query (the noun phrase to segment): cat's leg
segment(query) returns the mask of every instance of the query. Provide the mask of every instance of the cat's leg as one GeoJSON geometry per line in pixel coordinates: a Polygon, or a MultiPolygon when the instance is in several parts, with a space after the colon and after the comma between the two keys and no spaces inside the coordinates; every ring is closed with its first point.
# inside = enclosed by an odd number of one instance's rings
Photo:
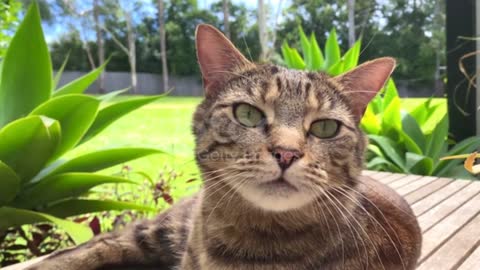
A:
{"type": "Polygon", "coordinates": [[[29,270],[74,270],[107,269],[119,266],[123,267],[128,266],[134,266],[135,269],[141,269],[145,266],[154,266],[160,269],[170,269],[179,264],[184,249],[190,228],[190,220],[192,200],[189,200],[174,207],[158,216],[157,218],[151,221],[143,221],[132,225],[121,231],[103,234],[96,237],[86,243],[76,247],[57,252],[46,258],[42,261],[26,269],[29,270]]]}

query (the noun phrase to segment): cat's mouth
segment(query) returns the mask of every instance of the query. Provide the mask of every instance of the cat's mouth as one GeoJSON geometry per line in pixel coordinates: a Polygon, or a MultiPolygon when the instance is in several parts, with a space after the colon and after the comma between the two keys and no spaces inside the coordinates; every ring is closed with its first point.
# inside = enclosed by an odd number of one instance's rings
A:
{"type": "Polygon", "coordinates": [[[284,178],[282,177],[280,177],[276,179],[265,183],[262,183],[261,185],[267,188],[285,190],[294,191],[298,191],[297,187],[296,187],[289,182],[284,178]]]}

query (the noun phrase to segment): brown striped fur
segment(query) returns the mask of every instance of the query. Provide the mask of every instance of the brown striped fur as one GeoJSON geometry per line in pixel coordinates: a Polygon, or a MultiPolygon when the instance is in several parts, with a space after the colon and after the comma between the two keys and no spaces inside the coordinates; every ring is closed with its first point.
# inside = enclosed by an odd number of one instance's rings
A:
{"type": "Polygon", "coordinates": [[[384,58],[365,64],[342,76],[333,78],[325,74],[290,70],[275,65],[256,65],[249,62],[213,26],[201,25],[197,33],[197,50],[206,90],[206,98],[198,107],[193,120],[193,129],[196,139],[196,158],[204,179],[204,186],[198,194],[177,204],[151,221],[142,221],[123,231],[100,235],[84,245],[57,253],[29,269],[76,270],[132,266],[136,269],[226,270],[334,270],[338,269],[353,270],[361,269],[414,270],[420,252],[421,236],[416,219],[407,203],[390,188],[367,177],[360,176],[367,140],[357,125],[367,103],[383,85],[393,69],[394,61],[390,58],[384,58]],[[265,113],[265,122],[260,126],[251,129],[241,125],[235,119],[232,108],[239,103],[250,103],[265,113]],[[343,123],[338,135],[330,139],[320,139],[308,133],[311,123],[323,118],[335,119],[343,123]],[[271,153],[277,147],[296,150],[303,155],[283,171],[271,153]],[[289,185],[270,185],[281,176],[289,185]]]}

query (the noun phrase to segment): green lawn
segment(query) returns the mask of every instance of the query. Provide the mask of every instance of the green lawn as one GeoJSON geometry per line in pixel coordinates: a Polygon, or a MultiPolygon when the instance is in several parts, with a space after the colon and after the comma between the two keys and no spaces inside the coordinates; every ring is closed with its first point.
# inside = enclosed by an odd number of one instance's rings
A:
{"type": "MultiPolygon", "coordinates": [[[[196,106],[202,99],[194,97],[165,97],[154,103],[148,105],[126,116],[118,121],[92,140],[81,146],[74,152],[70,155],[75,155],[95,150],[117,146],[141,146],[159,148],[173,155],[155,155],[134,161],[127,164],[135,170],[139,170],[148,174],[152,177],[156,177],[160,172],[174,168],[179,172],[185,173],[179,180],[190,178],[198,172],[193,159],[193,152],[194,142],[191,130],[191,125],[192,115],[196,106]]],[[[412,109],[425,99],[416,99],[402,99],[402,106],[408,110],[412,109]]],[[[444,103],[442,110],[446,110],[445,99],[436,99],[434,102],[444,103]]],[[[116,173],[120,168],[111,168],[103,173],[116,173]]],[[[439,117],[443,114],[439,113],[439,117]]]]}

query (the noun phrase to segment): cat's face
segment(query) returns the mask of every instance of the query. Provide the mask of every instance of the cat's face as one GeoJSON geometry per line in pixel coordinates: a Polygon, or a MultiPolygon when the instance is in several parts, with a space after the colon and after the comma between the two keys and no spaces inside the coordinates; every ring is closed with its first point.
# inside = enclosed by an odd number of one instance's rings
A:
{"type": "MultiPolygon", "coordinates": [[[[217,31],[211,27],[203,25],[199,27],[197,34],[197,50],[206,89],[206,98],[197,110],[194,120],[197,161],[212,190],[216,182],[222,181],[253,204],[265,210],[282,211],[299,208],[323,196],[335,188],[353,185],[362,168],[365,138],[357,126],[367,102],[378,90],[370,90],[361,79],[354,83],[364,91],[350,91],[346,89],[351,79],[363,75],[359,72],[350,78],[332,78],[325,74],[296,71],[270,65],[255,65],[249,62],[217,31]]],[[[381,88],[393,68],[393,63],[386,66],[387,71],[382,72],[380,80],[374,87],[381,88]]],[[[375,74],[370,78],[366,81],[375,80],[375,74]]],[[[372,73],[372,69],[366,68],[367,73],[372,73]]]]}

